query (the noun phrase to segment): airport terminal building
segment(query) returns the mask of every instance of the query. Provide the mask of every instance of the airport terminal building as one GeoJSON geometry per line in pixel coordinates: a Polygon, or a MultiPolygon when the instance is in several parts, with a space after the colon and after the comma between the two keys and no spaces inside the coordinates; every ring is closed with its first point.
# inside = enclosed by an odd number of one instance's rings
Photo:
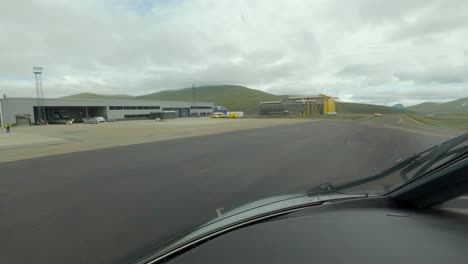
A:
{"type": "Polygon", "coordinates": [[[214,103],[210,102],[176,101],[131,100],[97,99],[67,99],[55,98],[51,99],[23,98],[0,98],[0,122],[2,126],[6,123],[21,125],[26,125],[38,123],[40,119],[44,119],[51,123],[58,120],[73,119],[77,122],[81,122],[84,118],[103,117],[109,121],[136,119],[149,119],[152,113],[157,113],[170,112],[177,117],[189,117],[208,116],[213,112],[214,103]]]}

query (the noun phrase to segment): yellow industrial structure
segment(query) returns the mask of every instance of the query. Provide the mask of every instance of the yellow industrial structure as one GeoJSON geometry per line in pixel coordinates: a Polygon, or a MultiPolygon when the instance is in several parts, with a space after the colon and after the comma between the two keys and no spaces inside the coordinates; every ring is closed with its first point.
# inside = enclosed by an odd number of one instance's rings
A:
{"type": "Polygon", "coordinates": [[[281,101],[265,102],[261,102],[259,105],[259,115],[282,115],[286,114],[291,115],[331,115],[336,114],[336,97],[333,97],[322,94],[315,96],[300,96],[290,97],[285,99],[281,101]]]}
{"type": "Polygon", "coordinates": [[[287,99],[293,99],[306,100],[307,105],[306,112],[303,114],[310,115],[322,115],[332,113],[336,113],[336,105],[335,101],[336,97],[333,97],[322,94],[321,94],[317,96],[299,97],[292,97],[287,99]]]}

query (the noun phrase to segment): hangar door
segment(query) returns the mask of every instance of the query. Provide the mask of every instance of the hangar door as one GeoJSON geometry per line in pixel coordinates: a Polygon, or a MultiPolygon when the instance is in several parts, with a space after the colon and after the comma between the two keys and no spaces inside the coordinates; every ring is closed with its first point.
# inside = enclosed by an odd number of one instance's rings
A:
{"type": "Polygon", "coordinates": [[[16,125],[20,126],[21,125],[30,125],[31,121],[31,119],[30,115],[16,115],[16,125]]]}
{"type": "Polygon", "coordinates": [[[190,115],[190,109],[186,108],[181,108],[180,111],[180,117],[189,117],[190,115]]]}
{"type": "Polygon", "coordinates": [[[190,115],[190,109],[188,108],[163,108],[163,111],[175,111],[177,117],[189,117],[190,115]]]}

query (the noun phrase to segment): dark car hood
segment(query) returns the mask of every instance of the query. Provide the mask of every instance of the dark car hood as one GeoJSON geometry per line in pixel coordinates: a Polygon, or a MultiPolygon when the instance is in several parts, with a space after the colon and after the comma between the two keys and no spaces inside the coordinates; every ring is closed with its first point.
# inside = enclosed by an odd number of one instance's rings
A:
{"type": "Polygon", "coordinates": [[[144,256],[139,258],[131,263],[155,263],[156,261],[170,257],[173,253],[182,251],[195,244],[202,243],[205,239],[216,236],[228,231],[250,223],[303,208],[308,206],[318,205],[326,201],[340,200],[344,199],[361,198],[368,196],[364,194],[355,194],[351,195],[334,193],[324,195],[314,195],[310,196],[303,194],[293,194],[270,197],[246,204],[217,217],[212,220],[188,233],[181,236],[173,240],[161,247],[152,251],[144,256]]]}

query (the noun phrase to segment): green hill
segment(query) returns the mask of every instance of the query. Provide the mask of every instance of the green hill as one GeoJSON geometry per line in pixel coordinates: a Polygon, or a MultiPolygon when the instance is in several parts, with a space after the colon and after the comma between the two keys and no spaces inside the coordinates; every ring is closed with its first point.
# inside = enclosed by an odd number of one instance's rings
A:
{"type": "Polygon", "coordinates": [[[79,94],[78,94],[67,96],[62,97],[62,98],[69,99],[134,99],[134,96],[126,95],[104,95],[89,93],[81,93],[79,94]]]}
{"type": "Polygon", "coordinates": [[[394,114],[403,112],[404,110],[399,109],[386,106],[379,105],[365,104],[357,103],[337,102],[336,104],[337,112],[343,114],[370,114],[374,113],[389,114],[394,114]]]}
{"type": "Polygon", "coordinates": [[[406,108],[411,111],[427,114],[468,114],[468,97],[444,103],[427,102],[406,108]]]}
{"type": "MultiPolygon", "coordinates": [[[[215,105],[221,105],[231,110],[236,110],[243,111],[248,114],[253,114],[257,112],[258,103],[262,101],[270,101],[281,100],[287,96],[280,96],[271,94],[241,86],[229,85],[220,85],[218,86],[202,86],[196,87],[196,101],[203,101],[214,102],[215,105]]],[[[178,90],[168,90],[142,96],[135,97],[136,99],[153,100],[193,101],[193,91],[191,87],[178,90]]]]}

